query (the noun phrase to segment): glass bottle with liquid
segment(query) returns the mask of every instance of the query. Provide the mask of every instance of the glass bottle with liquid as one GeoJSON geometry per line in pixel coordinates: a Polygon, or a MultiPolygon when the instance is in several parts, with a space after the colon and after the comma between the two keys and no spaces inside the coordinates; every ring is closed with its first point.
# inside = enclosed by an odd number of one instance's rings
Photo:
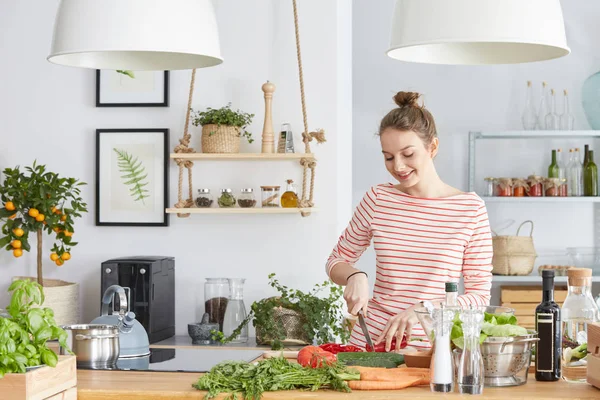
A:
{"type": "Polygon", "coordinates": [[[562,344],[560,308],[554,300],[554,282],[555,272],[552,270],[542,270],[543,288],[542,302],[536,307],[535,314],[536,329],[539,340],[536,345],[535,370],[535,378],[539,381],[556,381],[560,379],[561,375],[561,352],[562,344]]]}
{"type": "MultiPolygon", "coordinates": [[[[243,298],[243,287],[245,280],[244,278],[230,278],[229,280],[230,295],[225,313],[223,325],[223,332],[225,337],[231,336],[238,327],[245,321],[247,314],[243,298]]],[[[233,338],[232,343],[244,343],[248,341],[248,324],[242,327],[238,335],[233,338]]]]}
{"type": "Polygon", "coordinates": [[[587,362],[586,358],[588,354],[587,343],[587,324],[599,321],[600,313],[597,305],[592,297],[591,290],[592,270],[587,268],[573,268],[568,271],[568,293],[562,308],[562,376],[566,381],[575,382],[586,382],[587,376],[587,362]]]}
{"type": "Polygon", "coordinates": [[[446,282],[445,285],[445,290],[446,294],[445,303],[446,307],[454,307],[458,306],[457,300],[458,292],[458,286],[456,282],[446,282]]]}
{"type": "Polygon", "coordinates": [[[594,151],[589,149],[588,160],[583,170],[584,190],[584,196],[599,196],[598,183],[598,173],[597,166],[594,161],[594,151]]]}
{"type": "Polygon", "coordinates": [[[281,196],[281,206],[285,208],[294,208],[298,207],[298,198],[296,189],[293,180],[290,179],[286,181],[287,183],[287,187],[285,192],[281,196]]]}

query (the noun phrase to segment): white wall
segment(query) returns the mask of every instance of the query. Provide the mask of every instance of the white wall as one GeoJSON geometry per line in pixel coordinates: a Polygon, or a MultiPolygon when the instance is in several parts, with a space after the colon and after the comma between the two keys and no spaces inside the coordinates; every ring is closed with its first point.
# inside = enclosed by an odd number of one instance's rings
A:
{"type": "MultiPolygon", "coordinates": [[[[94,225],[94,182],[95,128],[170,128],[171,149],[175,146],[183,128],[189,85],[190,71],[171,72],[171,104],[169,108],[139,109],[95,108],[95,71],[55,66],[45,60],[49,50],[54,16],[58,1],[0,0],[0,42],[2,58],[0,65],[0,168],[29,164],[35,159],[61,174],[78,178],[89,183],[83,194],[91,212],[75,225],[78,244],[72,251],[72,260],[59,269],[48,261],[50,239],[44,242],[45,277],[80,282],[83,307],[82,321],[90,321],[99,311],[100,262],[111,258],[132,255],[168,255],[176,257],[176,321],[178,334],[187,334],[186,324],[194,321],[202,310],[204,278],[218,276],[248,278],[245,289],[247,309],[253,301],[273,294],[266,285],[269,272],[276,272],[282,282],[304,290],[325,279],[324,266],[326,259],[351,211],[351,86],[347,68],[351,61],[351,4],[346,1],[302,0],[299,5],[305,79],[310,129],[325,128],[328,142],[319,146],[311,144],[318,159],[315,201],[320,211],[308,218],[292,215],[270,216],[193,216],[183,220],[171,215],[171,226],[162,228],[98,227],[94,225]]],[[[235,1],[221,0],[216,4],[224,64],[197,72],[193,108],[220,107],[231,101],[234,107],[256,114],[251,130],[257,140],[251,145],[244,144],[242,151],[259,152],[264,112],[262,85],[268,79],[277,85],[274,97],[274,126],[277,131],[282,122],[291,122],[296,138],[296,149],[303,151],[300,134],[302,125],[291,2],[274,0],[235,1]]],[[[242,187],[284,183],[288,177],[301,183],[301,169],[294,164],[258,163],[197,163],[194,169],[194,192],[199,187],[209,187],[216,191],[223,187],[231,187],[237,192],[242,187]]],[[[35,275],[35,254],[25,254],[20,260],[13,259],[11,253],[2,251],[0,255],[0,306],[7,303],[6,289],[12,275],[35,275]]],[[[170,166],[170,204],[176,201],[177,168],[173,162],[170,166]]],[[[194,147],[199,148],[200,128],[192,127],[194,147]]]]}
{"type": "MultiPolygon", "coordinates": [[[[571,108],[576,120],[576,129],[589,129],[580,101],[581,86],[586,78],[600,69],[600,47],[597,39],[600,35],[600,3],[583,0],[562,0],[568,42],[572,52],[569,56],[553,61],[503,66],[442,66],[399,62],[388,58],[385,54],[389,41],[393,0],[373,1],[355,0],[353,12],[353,84],[354,88],[353,107],[354,138],[353,157],[353,200],[355,205],[371,185],[392,180],[385,170],[376,133],[381,119],[394,105],[392,98],[397,91],[416,91],[424,94],[425,104],[435,117],[441,142],[441,148],[435,165],[443,181],[467,191],[468,131],[521,130],[521,113],[524,105],[526,81],[531,79],[539,90],[543,79],[562,94],[562,89],[568,89],[571,97],[571,108]]],[[[515,234],[517,224],[526,219],[532,219],[536,226],[534,238],[539,254],[538,263],[563,263],[566,246],[593,246],[594,228],[594,206],[587,204],[566,207],[554,204],[517,205],[489,204],[488,209],[492,228],[504,234],[515,234]]],[[[484,176],[526,176],[534,172],[543,175],[547,174],[551,148],[561,147],[567,149],[583,142],[544,142],[527,140],[522,142],[503,141],[484,144],[478,147],[477,182],[483,182],[484,176]]],[[[361,266],[368,271],[374,271],[374,253],[369,250],[361,260],[361,266]]]]}

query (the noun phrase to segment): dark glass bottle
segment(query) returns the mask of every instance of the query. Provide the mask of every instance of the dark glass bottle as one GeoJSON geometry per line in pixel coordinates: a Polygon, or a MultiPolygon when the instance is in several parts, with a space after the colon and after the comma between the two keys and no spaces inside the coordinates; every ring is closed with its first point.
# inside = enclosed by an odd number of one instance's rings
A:
{"type": "Polygon", "coordinates": [[[562,342],[560,309],[558,305],[554,300],[554,271],[550,270],[542,270],[543,284],[543,298],[541,303],[536,307],[535,314],[536,328],[539,340],[536,345],[535,364],[535,376],[537,381],[558,381],[561,377],[561,346],[562,342]]]}
{"type": "Polygon", "coordinates": [[[584,146],[584,156],[583,165],[581,166],[585,167],[587,164],[589,160],[589,145],[587,144],[585,145],[584,146]]]}
{"type": "Polygon", "coordinates": [[[583,171],[584,191],[584,196],[598,196],[598,172],[596,164],[594,163],[593,152],[591,149],[588,156],[588,161],[583,171]]]}
{"type": "Polygon", "coordinates": [[[548,168],[548,178],[559,178],[560,172],[559,166],[557,162],[557,154],[556,150],[552,150],[552,161],[548,168]]]}

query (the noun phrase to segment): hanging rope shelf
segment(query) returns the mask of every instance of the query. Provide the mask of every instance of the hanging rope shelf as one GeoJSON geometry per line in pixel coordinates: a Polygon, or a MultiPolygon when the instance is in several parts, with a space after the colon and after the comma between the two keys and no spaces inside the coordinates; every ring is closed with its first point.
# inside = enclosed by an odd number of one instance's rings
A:
{"type": "MultiPolygon", "coordinates": [[[[266,159],[300,159],[300,164],[303,168],[302,192],[298,202],[298,207],[303,217],[309,216],[311,210],[314,206],[314,192],[316,161],[310,147],[310,142],[315,140],[319,143],[325,143],[325,132],[321,130],[309,132],[306,102],[305,98],[304,81],[298,18],[297,0],[293,0],[293,10],[297,56],[303,121],[304,129],[302,135],[305,151],[303,155],[292,155],[288,153],[276,154],[268,153],[258,154],[251,159],[260,159],[261,155],[266,159]]],[[[194,207],[192,184],[192,169],[194,164],[192,160],[206,158],[219,158],[217,154],[210,154],[211,157],[200,157],[200,154],[191,154],[196,152],[190,145],[191,136],[189,132],[190,115],[195,83],[196,69],[194,69],[191,76],[186,117],[183,136],[174,150],[175,154],[171,156],[178,166],[178,200],[174,207],[179,218],[190,217],[190,212],[185,213],[185,209],[190,209],[194,207]],[[184,170],[187,170],[188,180],[188,199],[183,199],[184,170]]],[[[237,155],[230,154],[224,155],[223,159],[234,159],[237,155]]],[[[238,209],[229,209],[224,211],[241,211],[238,209]]],[[[258,213],[262,213],[263,209],[257,209],[258,213]]],[[[284,209],[280,211],[289,212],[290,209],[284,209]]],[[[242,156],[238,159],[246,159],[242,156]]],[[[170,213],[173,209],[167,209],[170,213]]]]}

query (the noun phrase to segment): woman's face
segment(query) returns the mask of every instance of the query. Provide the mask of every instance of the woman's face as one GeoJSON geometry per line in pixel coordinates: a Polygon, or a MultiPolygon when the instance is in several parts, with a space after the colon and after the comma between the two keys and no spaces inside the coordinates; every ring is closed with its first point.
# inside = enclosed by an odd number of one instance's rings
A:
{"type": "Polygon", "coordinates": [[[408,188],[414,186],[428,176],[433,167],[433,158],[437,152],[438,142],[436,137],[427,148],[419,136],[413,131],[402,131],[391,128],[387,128],[381,133],[380,138],[382,149],[386,167],[390,174],[396,178],[402,187],[408,188]]]}

